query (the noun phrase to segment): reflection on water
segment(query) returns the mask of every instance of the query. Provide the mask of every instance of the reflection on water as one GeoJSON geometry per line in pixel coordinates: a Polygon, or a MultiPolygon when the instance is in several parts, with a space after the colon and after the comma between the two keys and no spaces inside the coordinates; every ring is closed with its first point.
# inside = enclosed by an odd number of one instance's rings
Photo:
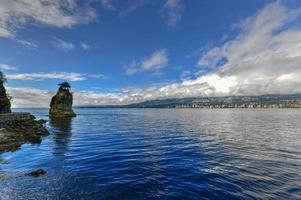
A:
{"type": "Polygon", "coordinates": [[[59,155],[63,155],[67,152],[69,143],[70,143],[71,138],[72,134],[72,125],[71,127],[72,122],[72,118],[50,118],[49,121],[49,126],[51,127],[53,138],[55,145],[53,149],[54,149],[54,154],[59,155]]]}
{"type": "MultiPolygon", "coordinates": [[[[301,193],[301,110],[296,109],[284,110],[226,110],[128,109],[77,109],[78,117],[67,120],[50,120],[48,124],[51,135],[43,140],[41,145],[24,144],[21,150],[14,153],[6,153],[1,156],[8,163],[0,165],[0,174],[5,173],[4,178],[0,179],[0,199],[180,199],[300,199],[301,193]],[[46,169],[48,173],[44,176],[38,178],[26,177],[23,173],[39,168],[46,169]]],[[[34,113],[40,116],[45,116],[47,110],[39,110],[34,113]]]]}

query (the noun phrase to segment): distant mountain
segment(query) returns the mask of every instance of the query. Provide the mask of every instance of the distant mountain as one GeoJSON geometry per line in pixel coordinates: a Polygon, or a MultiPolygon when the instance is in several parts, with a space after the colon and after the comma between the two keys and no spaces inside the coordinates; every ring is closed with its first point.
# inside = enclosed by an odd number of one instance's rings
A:
{"type": "Polygon", "coordinates": [[[249,96],[237,96],[215,97],[206,97],[184,98],[178,98],[158,100],[153,100],[122,106],[120,107],[131,108],[301,108],[301,94],[292,94],[290,95],[271,95],[249,96]]]}
{"type": "Polygon", "coordinates": [[[157,100],[152,100],[136,103],[125,105],[107,105],[99,106],[95,105],[89,106],[77,106],[77,108],[301,108],[301,94],[292,94],[288,95],[271,95],[249,96],[236,96],[214,97],[201,97],[181,98],[177,98],[157,100]]]}

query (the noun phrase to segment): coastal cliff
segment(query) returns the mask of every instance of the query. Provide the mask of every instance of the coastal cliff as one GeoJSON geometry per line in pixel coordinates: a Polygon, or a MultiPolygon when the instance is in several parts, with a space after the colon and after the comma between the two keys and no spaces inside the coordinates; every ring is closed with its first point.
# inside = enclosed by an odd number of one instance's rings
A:
{"type": "Polygon", "coordinates": [[[50,104],[50,108],[49,113],[50,117],[60,118],[63,117],[75,117],[76,115],[73,110],[72,108],[73,100],[73,96],[71,92],[70,91],[71,86],[70,85],[68,82],[64,82],[58,85],[60,86],[56,94],[52,99],[50,104]]]}

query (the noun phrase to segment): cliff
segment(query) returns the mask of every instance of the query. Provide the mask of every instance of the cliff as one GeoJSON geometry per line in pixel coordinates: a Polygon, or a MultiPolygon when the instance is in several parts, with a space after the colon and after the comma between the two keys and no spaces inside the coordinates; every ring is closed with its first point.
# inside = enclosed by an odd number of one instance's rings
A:
{"type": "Polygon", "coordinates": [[[70,87],[69,83],[65,82],[58,85],[60,86],[56,94],[52,99],[50,104],[50,108],[49,113],[50,117],[75,117],[76,115],[73,110],[72,108],[73,100],[73,96],[71,92],[70,91],[70,87]]]}

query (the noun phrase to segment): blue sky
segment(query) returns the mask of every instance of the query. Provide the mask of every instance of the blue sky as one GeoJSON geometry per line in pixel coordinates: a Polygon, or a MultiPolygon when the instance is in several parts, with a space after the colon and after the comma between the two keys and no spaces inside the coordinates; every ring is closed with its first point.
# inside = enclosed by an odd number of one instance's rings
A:
{"type": "Polygon", "coordinates": [[[58,83],[65,80],[70,81],[75,93],[75,104],[123,104],[150,99],[193,96],[217,96],[228,95],[300,92],[296,89],[290,90],[301,83],[295,78],[300,72],[299,62],[300,26],[300,10],[301,2],[297,0],[254,0],[250,1],[238,0],[223,1],[219,0],[94,0],[87,1],[71,0],[35,0],[31,1],[19,0],[0,0],[0,69],[7,75],[8,81],[7,86],[11,95],[15,97],[14,106],[47,106],[47,103],[37,103],[30,97],[35,96],[38,102],[47,102],[56,89],[58,83]],[[268,60],[258,57],[267,53],[274,56],[268,60]],[[277,63],[288,62],[290,66],[273,63],[280,57],[277,63]],[[293,58],[287,55],[297,53],[293,58]],[[281,80],[286,80],[286,84],[280,83],[281,80]],[[257,79],[256,84],[251,82],[257,79]]]}

